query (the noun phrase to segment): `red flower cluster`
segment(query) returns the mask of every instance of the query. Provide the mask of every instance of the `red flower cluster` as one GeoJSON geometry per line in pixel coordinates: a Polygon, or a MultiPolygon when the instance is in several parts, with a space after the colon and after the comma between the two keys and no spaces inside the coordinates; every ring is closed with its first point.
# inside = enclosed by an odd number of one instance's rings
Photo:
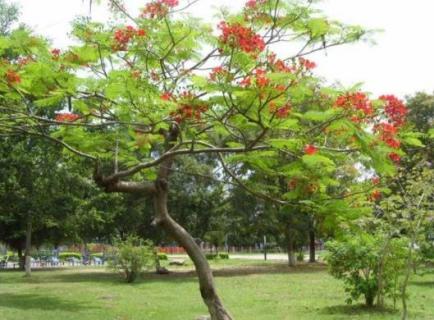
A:
{"type": "Polygon", "coordinates": [[[201,119],[201,115],[202,113],[207,111],[208,107],[203,105],[199,106],[183,104],[180,107],[177,111],[171,114],[174,119],[177,123],[181,123],[182,121],[186,119],[190,119],[194,117],[197,121],[201,119]]]}
{"type": "Polygon", "coordinates": [[[372,201],[378,201],[382,196],[380,191],[378,190],[373,190],[371,193],[371,194],[369,198],[372,201]]]}
{"type": "Polygon", "coordinates": [[[369,115],[373,113],[373,109],[370,101],[366,95],[367,94],[365,94],[361,92],[357,92],[353,93],[348,93],[344,95],[339,96],[335,102],[335,106],[338,107],[346,109],[352,109],[361,110],[364,114],[365,115],[369,115]]]}
{"type": "Polygon", "coordinates": [[[248,9],[254,9],[256,8],[258,4],[263,4],[267,2],[267,0],[248,0],[246,3],[245,7],[248,9]]]}
{"type": "Polygon", "coordinates": [[[211,73],[210,74],[210,79],[213,81],[215,81],[220,78],[225,77],[228,75],[228,71],[221,66],[220,66],[213,68],[211,73]]]}
{"type": "Polygon", "coordinates": [[[60,56],[60,52],[61,53],[60,49],[52,49],[51,52],[53,60],[58,60],[60,56]]]}
{"type": "Polygon", "coordinates": [[[241,80],[239,84],[241,85],[239,86],[246,87],[250,87],[251,85],[251,77],[249,76],[247,76],[241,80]]]}
{"type": "Polygon", "coordinates": [[[397,127],[402,126],[405,122],[406,115],[408,112],[408,110],[404,103],[393,95],[383,95],[379,97],[379,98],[385,102],[385,107],[384,109],[386,114],[394,125],[397,127]]]}
{"type": "Polygon", "coordinates": [[[239,48],[243,51],[251,54],[256,55],[261,52],[265,49],[265,45],[264,41],[261,36],[255,33],[251,28],[245,27],[238,23],[228,24],[224,21],[219,24],[219,27],[222,31],[222,35],[220,36],[220,40],[223,44],[228,45],[233,48],[239,48]]]}
{"type": "Polygon", "coordinates": [[[307,70],[311,70],[317,67],[316,63],[307,59],[300,57],[299,60],[300,65],[306,69],[307,70]]]}
{"type": "Polygon", "coordinates": [[[287,117],[291,110],[291,106],[290,104],[286,104],[278,109],[277,108],[276,117],[282,119],[280,118],[285,118],[287,117]]]}
{"type": "Polygon", "coordinates": [[[276,59],[276,54],[272,53],[273,54],[268,55],[267,59],[269,64],[270,64],[271,68],[277,71],[285,73],[291,73],[293,70],[292,66],[289,65],[282,60],[280,59],[276,59]]]}
{"type": "Polygon", "coordinates": [[[8,83],[12,85],[15,84],[17,84],[21,82],[21,78],[19,74],[18,74],[13,70],[10,69],[6,71],[5,76],[8,83]]]}
{"type": "Polygon", "coordinates": [[[148,17],[152,19],[155,18],[161,18],[167,15],[170,9],[178,5],[180,1],[176,0],[160,0],[152,2],[151,2],[146,5],[142,12],[141,18],[146,18],[148,17]]]}
{"type": "Polygon", "coordinates": [[[142,29],[135,29],[135,28],[131,26],[127,26],[124,28],[116,30],[114,34],[114,38],[115,44],[113,45],[113,49],[117,51],[123,51],[127,50],[128,45],[131,40],[136,37],[142,37],[146,36],[146,31],[142,29]]]}
{"type": "Polygon", "coordinates": [[[380,179],[377,175],[375,178],[374,176],[371,180],[374,185],[378,185],[380,183],[380,179]]]}
{"type": "Polygon", "coordinates": [[[379,138],[391,147],[394,148],[399,148],[400,146],[400,141],[395,138],[396,132],[397,134],[397,129],[394,125],[387,123],[382,122],[384,123],[380,123],[374,127],[374,132],[378,132],[380,134],[379,138]]]}
{"type": "Polygon", "coordinates": [[[318,150],[315,146],[309,144],[304,147],[304,153],[308,155],[312,155],[316,154],[318,150]]]}
{"type": "Polygon", "coordinates": [[[256,80],[256,84],[258,88],[262,88],[266,87],[269,83],[270,81],[266,76],[266,70],[261,69],[257,69],[255,70],[256,80]]]}
{"type": "Polygon", "coordinates": [[[159,2],[169,7],[173,7],[178,6],[179,2],[178,0],[160,0],[159,2]]]}
{"type": "Polygon", "coordinates": [[[70,113],[60,113],[55,116],[55,120],[59,122],[73,122],[80,118],[80,116],[76,114],[70,113]]]}
{"type": "Polygon", "coordinates": [[[390,154],[389,152],[389,157],[393,162],[398,163],[399,163],[401,158],[400,157],[397,153],[393,152],[391,152],[390,154]]]}
{"type": "Polygon", "coordinates": [[[160,97],[161,99],[165,101],[169,101],[173,99],[173,94],[169,92],[168,93],[167,91],[163,93],[160,97]]]}

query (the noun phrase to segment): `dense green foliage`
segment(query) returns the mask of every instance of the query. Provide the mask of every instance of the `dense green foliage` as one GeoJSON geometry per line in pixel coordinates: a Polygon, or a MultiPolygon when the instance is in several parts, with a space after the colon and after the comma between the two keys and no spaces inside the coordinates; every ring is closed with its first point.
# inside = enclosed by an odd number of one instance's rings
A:
{"type": "Polygon", "coordinates": [[[136,237],[130,236],[123,240],[119,240],[115,243],[115,247],[111,253],[108,261],[110,268],[116,271],[121,272],[128,283],[134,282],[141,273],[155,264],[155,253],[153,245],[151,242],[145,242],[136,237]]]}

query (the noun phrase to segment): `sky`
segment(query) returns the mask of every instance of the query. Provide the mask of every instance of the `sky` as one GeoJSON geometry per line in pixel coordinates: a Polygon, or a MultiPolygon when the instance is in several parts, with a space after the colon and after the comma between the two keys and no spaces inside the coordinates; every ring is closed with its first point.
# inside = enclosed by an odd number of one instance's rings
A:
{"type": "MultiPolygon", "coordinates": [[[[375,95],[386,94],[395,94],[401,97],[420,91],[434,92],[434,38],[432,33],[434,29],[434,0],[325,0],[318,6],[331,18],[350,24],[358,24],[370,29],[383,30],[372,37],[376,44],[364,42],[330,49],[325,53],[317,54],[311,57],[318,65],[316,72],[330,83],[337,82],[347,87],[363,82],[363,89],[375,95]]],[[[89,0],[15,0],[21,7],[21,21],[32,27],[37,33],[42,34],[51,39],[54,47],[65,48],[72,42],[67,38],[71,22],[76,15],[89,15],[89,0]]],[[[211,20],[218,6],[225,6],[235,9],[243,6],[245,0],[201,0],[189,10],[195,15],[211,20]]],[[[108,19],[108,15],[103,6],[93,6],[92,17],[98,20],[108,19]]],[[[142,7],[147,0],[125,0],[127,7],[132,10],[142,7]]],[[[187,1],[180,0],[181,5],[187,1]]]]}

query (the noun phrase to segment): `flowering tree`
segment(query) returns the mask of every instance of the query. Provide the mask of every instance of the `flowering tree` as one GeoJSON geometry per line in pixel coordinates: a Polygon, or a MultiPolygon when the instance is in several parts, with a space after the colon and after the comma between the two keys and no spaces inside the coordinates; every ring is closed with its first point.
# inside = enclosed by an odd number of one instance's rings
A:
{"type": "MultiPolygon", "coordinates": [[[[199,279],[201,295],[213,320],[232,319],[217,294],[208,262],[190,234],[172,218],[167,209],[170,174],[177,159],[182,156],[197,157],[204,155],[215,157],[231,180],[259,198],[281,204],[296,202],[307,196],[327,197],[327,189],[338,186],[337,164],[341,161],[356,162],[385,174],[391,174],[402,153],[399,148],[406,111],[401,101],[390,95],[371,100],[364,92],[325,87],[313,73],[316,64],[306,58],[307,54],[360,39],[366,33],[360,27],[344,25],[326,18],[311,7],[311,1],[248,0],[241,12],[235,14],[223,13],[221,23],[214,27],[184,13],[192,3],[180,3],[176,0],[155,0],[146,4],[138,17],[132,16],[118,1],[110,0],[112,9],[129,23],[103,24],[84,19],[76,21],[73,33],[78,43],[67,50],[51,49],[45,40],[24,29],[15,30],[10,36],[0,38],[0,53],[4,58],[0,64],[1,119],[0,128],[6,134],[25,134],[42,137],[64,146],[66,150],[88,159],[95,168],[94,181],[107,192],[137,193],[153,199],[155,210],[154,223],[162,228],[183,246],[194,263],[199,279]],[[267,176],[277,177],[288,186],[285,192],[263,183],[250,183],[248,171],[239,169],[245,165],[267,176]],[[280,57],[275,52],[284,47],[287,55],[280,57]]],[[[338,196],[343,199],[351,196],[353,190],[343,190],[338,196]]]]}

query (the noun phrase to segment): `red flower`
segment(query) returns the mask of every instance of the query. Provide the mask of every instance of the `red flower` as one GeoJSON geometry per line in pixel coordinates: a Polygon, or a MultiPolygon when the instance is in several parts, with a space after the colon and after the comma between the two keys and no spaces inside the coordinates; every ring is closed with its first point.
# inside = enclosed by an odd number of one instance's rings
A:
{"type": "Polygon", "coordinates": [[[373,109],[371,103],[365,93],[360,92],[356,92],[354,93],[348,93],[344,95],[339,96],[336,101],[334,105],[338,107],[346,109],[350,109],[361,110],[365,115],[369,115],[373,113],[373,109]]]}
{"type": "Polygon", "coordinates": [[[397,153],[393,152],[391,152],[390,154],[389,152],[389,157],[393,162],[398,163],[399,163],[401,158],[400,157],[397,153]]]}
{"type": "Polygon", "coordinates": [[[394,148],[399,148],[400,146],[400,141],[396,139],[395,138],[395,134],[396,134],[398,130],[397,129],[394,125],[388,123],[382,122],[384,123],[380,123],[375,126],[374,127],[374,132],[378,132],[380,134],[379,138],[391,147],[394,148]]]}
{"type": "Polygon", "coordinates": [[[291,105],[289,103],[283,106],[278,109],[277,109],[276,113],[276,117],[279,118],[286,118],[288,115],[291,109],[291,105]]]}
{"type": "Polygon", "coordinates": [[[165,5],[169,7],[174,7],[178,5],[179,4],[179,0],[159,0],[160,3],[165,5]]]}
{"type": "Polygon", "coordinates": [[[376,190],[372,191],[372,192],[370,196],[370,200],[372,201],[376,201],[380,199],[381,199],[382,196],[380,191],[379,190],[376,190]]]}
{"type": "Polygon", "coordinates": [[[213,81],[215,81],[220,77],[227,75],[228,72],[221,66],[219,66],[214,68],[213,68],[211,73],[210,74],[210,79],[213,81]]]}
{"type": "Polygon", "coordinates": [[[143,37],[146,36],[146,31],[143,29],[139,29],[136,31],[136,35],[139,37],[143,37]]]}
{"type": "Polygon", "coordinates": [[[55,119],[56,121],[61,122],[73,122],[80,118],[80,116],[76,114],[70,113],[59,113],[61,114],[56,114],[55,119]]]}
{"type": "Polygon", "coordinates": [[[165,16],[169,13],[169,8],[173,8],[179,4],[179,0],[160,0],[152,2],[151,2],[146,5],[142,12],[141,17],[144,18],[148,17],[152,19],[153,18],[161,18],[165,16]]]}
{"type": "Polygon", "coordinates": [[[386,114],[393,124],[397,127],[402,126],[405,122],[406,115],[408,112],[408,110],[404,103],[393,95],[383,95],[379,97],[379,98],[385,102],[385,107],[384,109],[386,114]]]}
{"type": "Polygon", "coordinates": [[[309,144],[305,146],[304,150],[305,154],[310,155],[314,155],[319,150],[314,146],[309,144]]]}
{"type": "Polygon", "coordinates": [[[21,78],[19,74],[18,74],[13,70],[10,69],[6,71],[5,76],[7,80],[8,83],[12,85],[17,84],[21,82],[21,78]]]}
{"type": "Polygon", "coordinates": [[[380,182],[380,178],[378,177],[373,177],[371,180],[374,185],[378,185],[380,182]]]}
{"type": "Polygon", "coordinates": [[[268,85],[270,81],[266,76],[266,71],[262,69],[257,69],[255,70],[256,80],[256,84],[259,88],[263,88],[268,85]]]}
{"type": "Polygon", "coordinates": [[[300,57],[299,60],[300,63],[302,67],[303,67],[307,70],[311,70],[315,68],[316,67],[316,63],[307,59],[300,57]]]}
{"type": "Polygon", "coordinates": [[[54,60],[58,60],[60,56],[61,51],[60,50],[60,49],[55,48],[57,49],[52,49],[51,52],[52,56],[54,60]]]}
{"type": "Polygon", "coordinates": [[[240,48],[242,51],[256,55],[257,53],[262,52],[265,48],[265,43],[261,36],[255,33],[251,28],[245,27],[238,23],[228,24],[223,21],[218,26],[222,33],[220,37],[220,42],[233,48],[240,48]]]}
{"type": "Polygon", "coordinates": [[[247,87],[251,86],[251,78],[248,76],[246,77],[242,80],[240,82],[240,86],[247,87]]]}
{"type": "Polygon", "coordinates": [[[168,101],[172,99],[173,97],[172,93],[168,92],[165,92],[159,97],[163,100],[168,101]]]}

